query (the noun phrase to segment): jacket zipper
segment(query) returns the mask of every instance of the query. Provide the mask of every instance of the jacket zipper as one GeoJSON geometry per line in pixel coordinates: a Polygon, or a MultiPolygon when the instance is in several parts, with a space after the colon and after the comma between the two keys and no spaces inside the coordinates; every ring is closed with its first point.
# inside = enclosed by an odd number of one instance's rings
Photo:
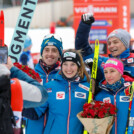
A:
{"type": "Polygon", "coordinates": [[[69,109],[68,113],[67,126],[67,134],[69,134],[69,126],[70,118],[71,106],[71,82],[69,82],[69,109]]]}
{"type": "Polygon", "coordinates": [[[46,74],[46,83],[48,83],[48,75],[50,74],[46,74]]]}
{"type": "MultiPolygon", "coordinates": [[[[117,115],[116,113],[115,120],[115,134],[117,134],[117,115]]],[[[120,90],[118,90],[114,96],[114,104],[116,107],[116,98],[117,94],[121,89],[122,91],[122,87],[120,90]]]]}
{"type": "MultiPolygon", "coordinates": [[[[117,134],[117,115],[115,115],[115,134],[117,134]]],[[[114,97],[114,104],[116,108],[116,95],[118,94],[115,94],[114,97]]]]}
{"type": "Polygon", "coordinates": [[[54,71],[56,70],[53,70],[48,73],[46,73],[45,69],[41,66],[42,69],[46,75],[46,83],[48,83],[48,78],[49,74],[53,72],[54,71]]]}

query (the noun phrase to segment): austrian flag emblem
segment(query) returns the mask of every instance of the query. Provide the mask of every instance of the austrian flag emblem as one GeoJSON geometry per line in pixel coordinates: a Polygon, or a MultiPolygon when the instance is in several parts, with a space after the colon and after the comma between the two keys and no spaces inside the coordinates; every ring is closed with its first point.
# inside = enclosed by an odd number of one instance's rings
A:
{"type": "Polygon", "coordinates": [[[56,99],[65,99],[65,92],[56,92],[56,99]]]}

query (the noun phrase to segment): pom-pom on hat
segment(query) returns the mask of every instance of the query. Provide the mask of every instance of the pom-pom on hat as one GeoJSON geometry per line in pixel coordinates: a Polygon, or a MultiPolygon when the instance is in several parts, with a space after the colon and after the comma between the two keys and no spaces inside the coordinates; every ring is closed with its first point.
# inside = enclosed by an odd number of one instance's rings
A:
{"type": "Polygon", "coordinates": [[[24,49],[27,48],[32,45],[32,41],[30,37],[28,36],[27,35],[24,43],[24,49]]]}
{"type": "Polygon", "coordinates": [[[114,68],[123,75],[124,70],[124,66],[122,62],[120,60],[112,58],[111,58],[107,60],[104,66],[104,69],[108,67],[113,67],[114,68]]]}
{"type": "Polygon", "coordinates": [[[129,48],[131,38],[130,34],[125,30],[123,29],[117,29],[113,31],[108,35],[107,40],[108,42],[109,38],[114,37],[116,37],[124,44],[126,48],[129,48]]]}
{"type": "Polygon", "coordinates": [[[63,49],[62,43],[62,39],[58,36],[55,34],[49,34],[45,36],[41,45],[41,49],[40,53],[42,56],[43,51],[46,46],[55,46],[58,50],[61,57],[63,49]]]}

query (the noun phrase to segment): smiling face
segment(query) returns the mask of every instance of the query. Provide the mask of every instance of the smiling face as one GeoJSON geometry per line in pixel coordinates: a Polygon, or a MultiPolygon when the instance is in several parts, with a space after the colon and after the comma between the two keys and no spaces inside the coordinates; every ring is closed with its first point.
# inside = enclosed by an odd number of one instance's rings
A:
{"type": "Polygon", "coordinates": [[[118,56],[123,52],[127,49],[126,48],[120,40],[116,37],[113,37],[109,38],[109,39],[107,43],[108,44],[108,48],[113,57],[117,57],[118,56]]]}
{"type": "Polygon", "coordinates": [[[42,60],[49,66],[54,65],[58,60],[60,56],[59,53],[58,49],[54,46],[46,46],[43,51],[42,56],[42,60]]]}
{"type": "Polygon", "coordinates": [[[65,61],[62,65],[62,71],[64,75],[68,78],[72,78],[76,75],[78,71],[78,67],[77,64],[71,61],[65,61]]]}
{"type": "Polygon", "coordinates": [[[104,73],[106,81],[111,85],[115,83],[116,82],[121,79],[122,76],[121,73],[114,68],[112,67],[108,67],[104,69],[104,73]]]}

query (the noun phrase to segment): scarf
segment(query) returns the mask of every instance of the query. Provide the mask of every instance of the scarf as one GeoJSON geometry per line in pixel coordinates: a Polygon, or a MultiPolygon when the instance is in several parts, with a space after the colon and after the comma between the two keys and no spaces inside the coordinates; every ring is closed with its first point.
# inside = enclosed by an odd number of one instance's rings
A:
{"type": "Polygon", "coordinates": [[[108,83],[106,85],[107,88],[111,90],[115,93],[116,92],[122,87],[123,87],[125,79],[124,81],[124,78],[122,78],[116,82],[115,83],[111,85],[108,83]]]}
{"type": "Polygon", "coordinates": [[[39,62],[40,64],[47,73],[51,72],[53,70],[59,66],[60,66],[60,62],[58,61],[53,65],[49,66],[44,62],[43,61],[41,58],[39,62]]]}

